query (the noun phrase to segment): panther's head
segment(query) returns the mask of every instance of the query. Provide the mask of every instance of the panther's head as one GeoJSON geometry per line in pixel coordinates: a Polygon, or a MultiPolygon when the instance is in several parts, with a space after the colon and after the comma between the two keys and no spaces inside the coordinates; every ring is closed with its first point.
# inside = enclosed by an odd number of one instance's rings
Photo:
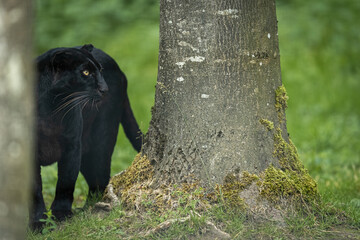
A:
{"type": "Polygon", "coordinates": [[[54,94],[55,98],[56,109],[54,109],[54,114],[60,113],[62,112],[64,117],[69,111],[78,107],[82,109],[86,106],[97,106],[103,98],[104,94],[108,92],[108,86],[103,77],[101,64],[97,61],[91,53],[94,47],[90,44],[82,46],[81,48],[61,48],[50,51],[48,56],[49,58],[47,70],[50,82],[48,80],[48,89],[54,94]]]}
{"type": "Polygon", "coordinates": [[[108,92],[108,87],[102,75],[102,65],[95,59],[91,53],[93,46],[89,44],[79,48],[64,48],[54,52],[51,59],[51,64],[53,79],[52,84],[52,88],[64,93],[69,94],[76,93],[86,95],[97,100],[101,99],[104,93],[108,92]]]}

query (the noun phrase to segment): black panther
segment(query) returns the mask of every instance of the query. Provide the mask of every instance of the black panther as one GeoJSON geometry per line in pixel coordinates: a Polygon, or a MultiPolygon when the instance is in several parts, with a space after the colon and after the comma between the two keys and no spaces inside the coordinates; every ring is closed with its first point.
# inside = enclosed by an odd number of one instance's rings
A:
{"type": "Polygon", "coordinates": [[[86,180],[89,187],[89,196],[103,192],[109,181],[110,175],[111,158],[117,138],[119,124],[121,123],[127,137],[139,153],[142,143],[142,134],[132,112],[127,94],[127,79],[116,63],[111,57],[102,51],[89,44],[81,47],[52,49],[41,55],[36,59],[37,75],[37,145],[35,163],[35,172],[33,188],[33,202],[30,214],[30,226],[34,229],[42,227],[41,219],[45,218],[44,213],[46,209],[42,194],[42,184],[40,166],[46,166],[58,161],[58,178],[56,189],[55,198],[51,206],[53,216],[60,221],[72,215],[71,208],[75,183],[80,171],[86,180]]]}

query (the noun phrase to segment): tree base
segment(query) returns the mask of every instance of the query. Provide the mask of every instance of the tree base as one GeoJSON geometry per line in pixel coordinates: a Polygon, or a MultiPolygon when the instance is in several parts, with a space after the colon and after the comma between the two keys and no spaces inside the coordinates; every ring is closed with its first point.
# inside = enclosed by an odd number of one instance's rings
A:
{"type": "Polygon", "coordinates": [[[284,224],[284,216],[295,207],[306,205],[319,200],[316,184],[311,178],[306,171],[297,171],[286,169],[282,170],[271,166],[261,173],[257,175],[246,172],[229,174],[224,180],[224,184],[217,184],[212,188],[201,186],[195,178],[192,183],[174,183],[170,184],[154,178],[153,168],[146,156],[142,156],[141,153],[136,156],[132,165],[126,170],[112,177],[108,186],[105,192],[104,201],[112,205],[116,205],[121,204],[128,209],[143,212],[152,211],[159,214],[163,214],[170,210],[174,210],[180,208],[195,211],[200,213],[208,210],[214,206],[223,205],[225,208],[242,213],[250,214],[254,219],[274,221],[281,225],[284,224]]]}

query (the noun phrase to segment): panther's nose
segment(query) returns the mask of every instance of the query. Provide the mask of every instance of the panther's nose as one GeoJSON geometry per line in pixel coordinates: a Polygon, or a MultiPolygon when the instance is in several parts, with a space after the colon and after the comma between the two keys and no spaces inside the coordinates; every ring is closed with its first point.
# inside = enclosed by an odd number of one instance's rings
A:
{"type": "Polygon", "coordinates": [[[109,89],[108,86],[104,80],[98,83],[98,91],[102,94],[106,94],[104,93],[108,92],[109,89]]]}
{"type": "Polygon", "coordinates": [[[109,90],[107,86],[106,87],[100,88],[98,89],[100,93],[104,94],[108,92],[108,90],[109,90]]]}
{"type": "Polygon", "coordinates": [[[97,91],[99,96],[102,97],[106,96],[108,91],[106,89],[105,91],[103,90],[98,89],[97,91]]]}

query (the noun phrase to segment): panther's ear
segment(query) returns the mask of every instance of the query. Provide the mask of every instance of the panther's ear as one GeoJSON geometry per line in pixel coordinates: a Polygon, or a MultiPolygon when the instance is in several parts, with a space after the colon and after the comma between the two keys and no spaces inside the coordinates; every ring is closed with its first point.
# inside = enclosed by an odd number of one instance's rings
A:
{"type": "Polygon", "coordinates": [[[51,66],[52,70],[54,73],[65,68],[73,63],[74,59],[74,56],[72,52],[67,50],[60,50],[56,52],[55,52],[52,57],[50,63],[51,61],[51,66]]]}
{"type": "Polygon", "coordinates": [[[92,44],[86,44],[80,48],[87,51],[90,53],[91,53],[94,47],[92,44]]]}

